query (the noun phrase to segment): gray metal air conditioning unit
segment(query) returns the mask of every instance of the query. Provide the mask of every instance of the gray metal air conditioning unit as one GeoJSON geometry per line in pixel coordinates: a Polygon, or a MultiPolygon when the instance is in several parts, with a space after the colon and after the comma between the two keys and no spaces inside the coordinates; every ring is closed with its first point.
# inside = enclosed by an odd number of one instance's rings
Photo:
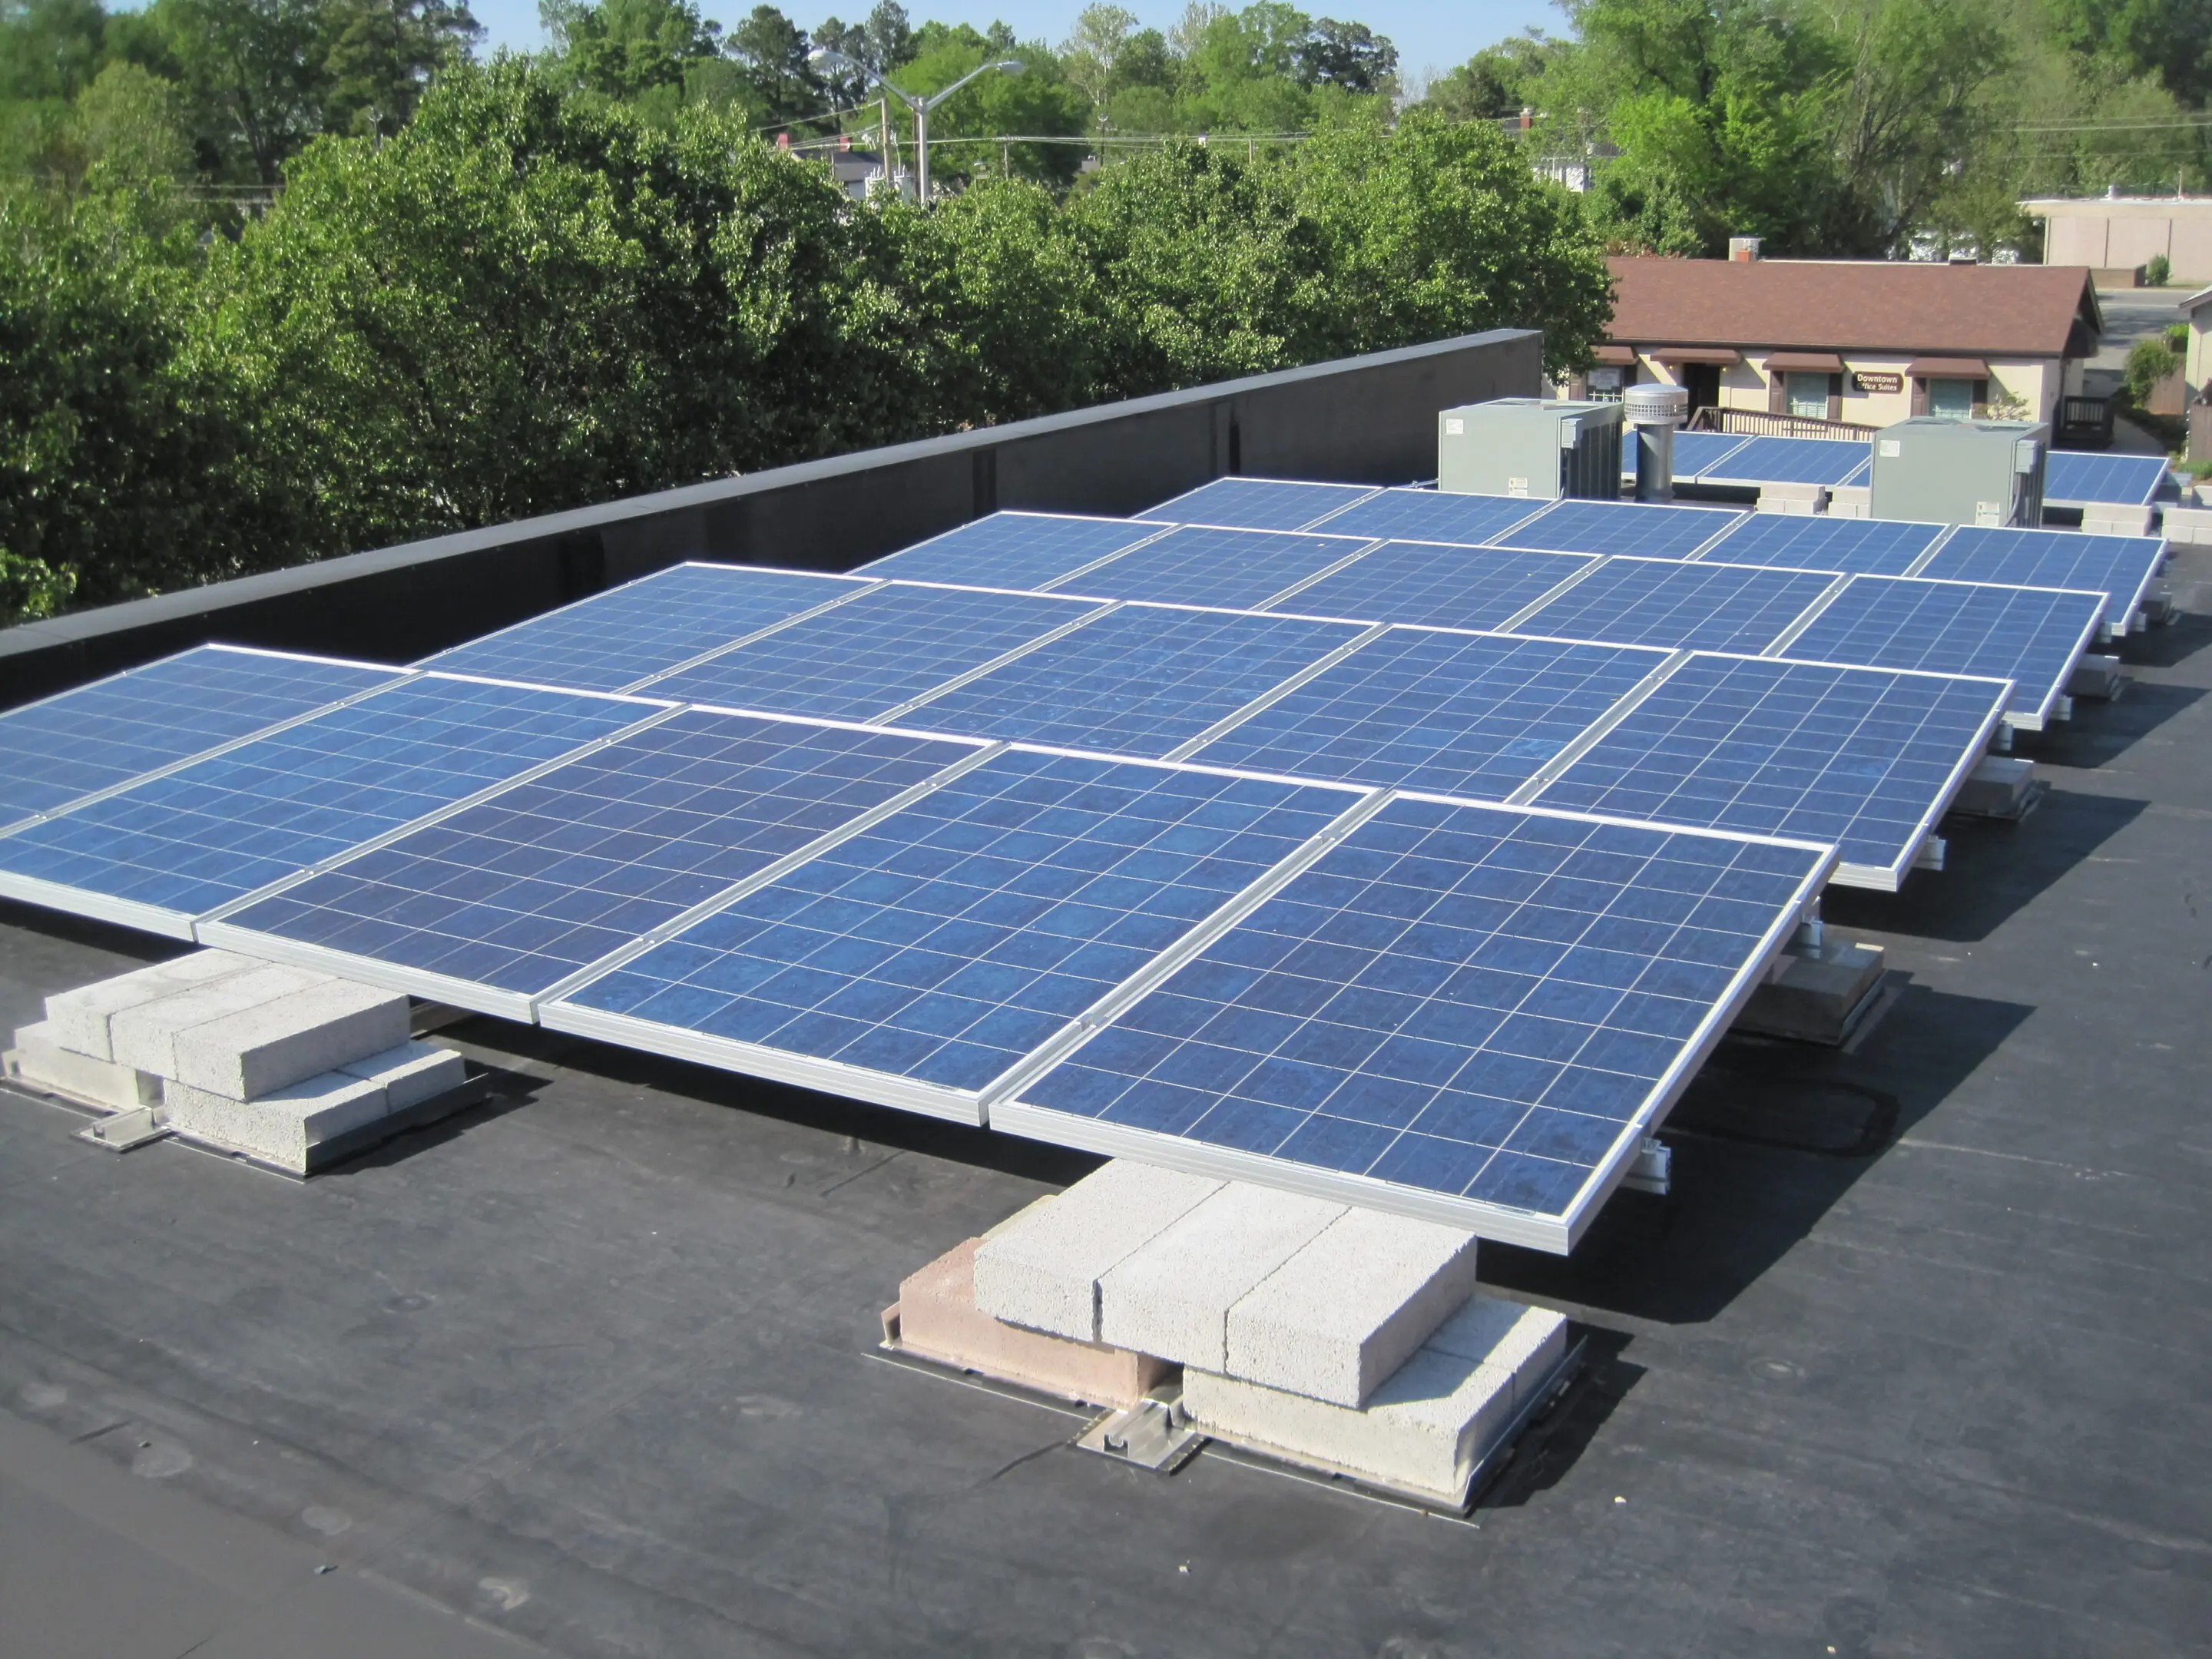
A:
{"type": "Polygon", "coordinates": [[[1548,499],[1566,496],[1615,499],[1621,493],[1622,405],[1616,402],[1583,402],[1513,398],[1444,410],[1438,415],[1437,488],[1443,491],[1548,499]]]}
{"type": "Polygon", "coordinates": [[[2049,428],[2043,423],[1917,416],[1883,429],[1875,435],[1870,483],[1869,515],[1875,519],[1971,526],[2031,527],[2040,526],[2049,428]]]}

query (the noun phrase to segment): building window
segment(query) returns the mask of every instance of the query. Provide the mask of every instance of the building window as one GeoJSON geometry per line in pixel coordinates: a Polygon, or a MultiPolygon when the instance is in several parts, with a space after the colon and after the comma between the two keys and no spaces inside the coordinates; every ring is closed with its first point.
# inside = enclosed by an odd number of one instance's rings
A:
{"type": "Polygon", "coordinates": [[[1936,378],[1927,381],[1927,413],[1932,416],[1966,418],[1971,417],[1975,402],[1976,381],[1966,379],[1936,378]]]}
{"type": "Polygon", "coordinates": [[[1622,396],[1623,386],[1623,371],[1619,366],[1601,366],[1590,369],[1588,379],[1588,398],[1593,401],[1620,401],[1622,396]]]}
{"type": "Polygon", "coordinates": [[[1829,416],[1829,376],[1825,373],[1792,372],[1786,374],[1786,412],[1794,416],[1825,419],[1829,416]]]}

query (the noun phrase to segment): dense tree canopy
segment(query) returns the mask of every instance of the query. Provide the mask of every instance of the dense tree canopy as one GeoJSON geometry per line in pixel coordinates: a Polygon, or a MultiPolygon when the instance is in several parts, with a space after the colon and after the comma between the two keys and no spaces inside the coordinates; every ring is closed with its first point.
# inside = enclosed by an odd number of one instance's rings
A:
{"type": "Polygon", "coordinates": [[[1533,154],[1556,169],[1589,167],[1593,216],[1617,246],[1717,253],[1730,234],[1759,234],[1777,253],[1879,256],[1966,247],[1992,254],[2032,247],[2033,230],[2016,205],[2026,196],[2203,186],[2212,159],[2204,101],[2212,89],[2212,0],[1566,0],[1570,35],[1509,40],[1429,83],[1428,105],[1458,119],[1534,113],[1533,154]]]}
{"type": "MultiPolygon", "coordinates": [[[[1065,189],[1050,155],[1027,178],[977,168],[968,187],[926,210],[892,192],[859,203],[823,167],[754,132],[750,91],[693,97],[702,64],[744,64],[676,0],[623,0],[623,9],[568,15],[559,53],[445,68],[397,132],[320,136],[284,161],[281,194],[243,219],[192,196],[170,106],[178,85],[125,59],[107,63],[64,106],[75,159],[42,187],[0,196],[0,601],[15,618],[810,457],[1504,323],[1542,325],[1555,363],[1576,362],[1601,331],[1608,301],[1601,250],[1567,192],[1533,173],[1496,130],[1351,104],[1300,147],[1170,145],[1135,154],[1065,189]]],[[[899,34],[889,5],[859,28],[915,52],[900,73],[919,88],[945,84],[1000,41],[933,25],[899,34]]],[[[1078,97],[1066,75],[1006,77],[999,119],[1030,131],[1078,97]]]]}
{"type": "Polygon", "coordinates": [[[1800,255],[2033,250],[2022,194],[2205,182],[2212,0],[1565,0],[1566,30],[1501,42],[1407,98],[1390,40],[1280,0],[1192,1],[1166,30],[1109,1],[1084,9],[1060,45],[911,17],[896,0],[805,29],[771,3],[710,18],[696,0],[543,0],[545,51],[477,62],[477,27],[462,0],[161,0],[112,14],[97,0],[0,0],[0,617],[11,619],[829,453],[1509,323],[1542,326],[1553,368],[1579,364],[1607,321],[1606,246],[1711,254],[1738,233],[1800,255]],[[874,77],[925,95],[1008,57],[1024,70],[975,78],[932,116],[933,202],[844,191],[819,151],[882,135],[908,168],[912,129],[874,77]]]}

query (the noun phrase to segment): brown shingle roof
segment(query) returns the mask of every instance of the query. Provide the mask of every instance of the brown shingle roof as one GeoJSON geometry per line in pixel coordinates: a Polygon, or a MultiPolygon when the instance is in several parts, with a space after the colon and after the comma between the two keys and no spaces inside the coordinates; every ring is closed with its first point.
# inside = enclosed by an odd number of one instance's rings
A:
{"type": "Polygon", "coordinates": [[[1668,343],[2058,357],[2065,353],[2076,319],[2086,320],[2092,339],[2102,325],[2088,270],[2081,267],[1777,260],[1747,262],[1633,257],[1609,260],[1618,294],[1610,338],[1644,345],[1668,343]]]}

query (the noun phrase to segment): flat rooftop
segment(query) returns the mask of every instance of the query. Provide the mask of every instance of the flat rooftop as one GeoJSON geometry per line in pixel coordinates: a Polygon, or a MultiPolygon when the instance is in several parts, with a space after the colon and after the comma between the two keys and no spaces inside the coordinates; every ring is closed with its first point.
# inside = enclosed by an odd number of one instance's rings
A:
{"type": "MultiPolygon", "coordinates": [[[[2124,645],[2134,686],[2021,744],[2052,791],[2025,823],[1954,827],[1947,872],[1917,872],[1899,896],[1831,890],[1826,915],[1911,976],[1884,1021],[1850,1053],[1732,1040],[1674,1114],[1673,1194],[1619,1194],[1571,1258],[1483,1246],[1487,1285],[1570,1312],[1592,1334],[1592,1366],[1463,1524],[1204,1455],[1163,1479],[1073,1450],[1079,1419],[885,1362],[877,1322],[905,1273],[1092,1165],[1087,1158],[479,1018],[442,1035],[497,1073],[489,1104],[302,1186],[165,1141],[120,1158],[73,1139],[71,1114],[0,1091],[0,1649],[38,1654],[811,1654],[1239,1655],[2193,1653],[2212,1651],[2212,550],[2179,549],[2167,576],[2182,617],[2124,645]]],[[[0,905],[0,1023],[34,1020],[42,997],[178,948],[99,924],[0,905]]]]}

